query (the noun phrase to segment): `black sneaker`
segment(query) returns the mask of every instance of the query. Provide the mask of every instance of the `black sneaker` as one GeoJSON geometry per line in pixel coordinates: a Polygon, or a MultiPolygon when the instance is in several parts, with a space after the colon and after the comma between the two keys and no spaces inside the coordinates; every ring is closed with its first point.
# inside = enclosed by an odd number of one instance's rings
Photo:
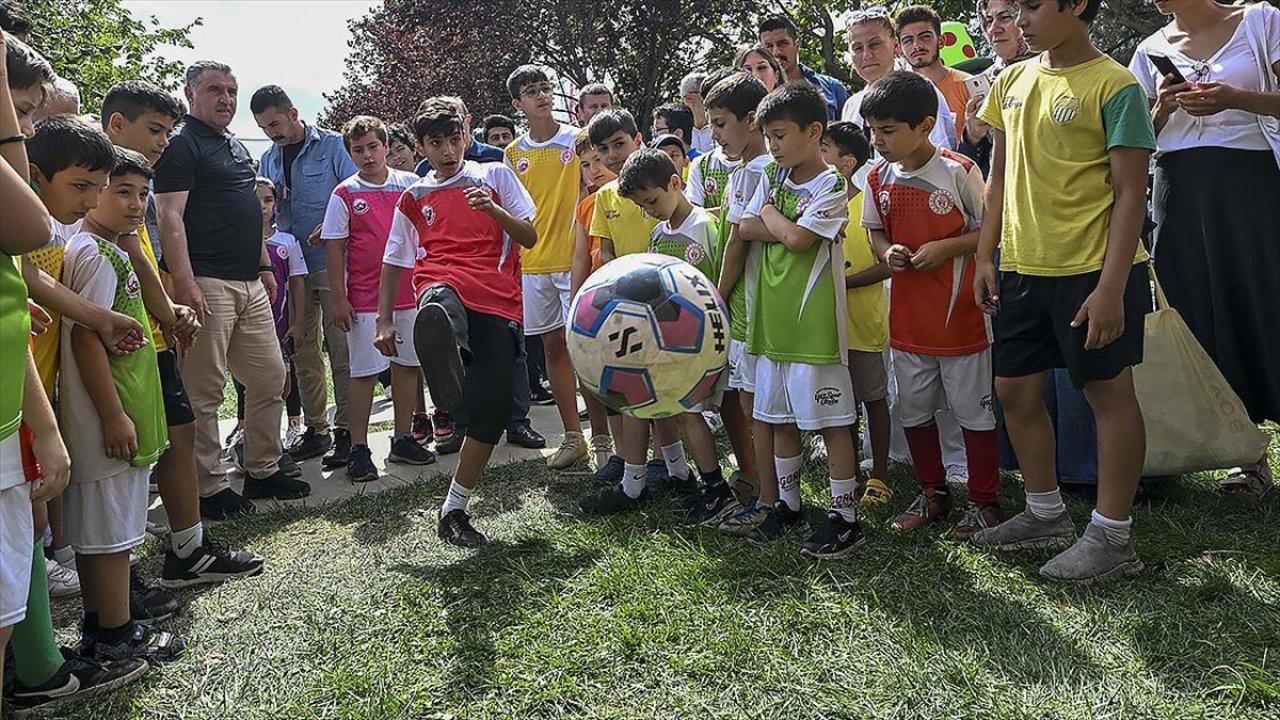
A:
{"type": "Polygon", "coordinates": [[[148,672],[150,665],[143,659],[127,658],[112,662],[105,662],[73,653],[55,674],[42,685],[28,688],[18,680],[5,695],[6,705],[14,710],[14,717],[23,717],[37,711],[44,712],[64,705],[78,702],[97,695],[115,690],[139,679],[148,672]]]}
{"type": "Polygon", "coordinates": [[[539,382],[530,386],[530,400],[533,404],[545,406],[551,405],[555,403],[555,399],[552,393],[548,390],[546,386],[539,382]]]}
{"type": "Polygon", "coordinates": [[[177,556],[171,547],[166,553],[161,577],[158,582],[164,588],[181,588],[204,584],[220,583],[232,579],[254,576],[262,571],[263,559],[255,554],[241,550],[232,550],[226,544],[212,539],[206,535],[201,546],[185,559],[177,556]]]}
{"type": "Polygon", "coordinates": [[[655,458],[648,461],[645,469],[647,486],[656,490],[660,489],[671,479],[666,467],[665,461],[660,458],[655,458]]]}
{"type": "Polygon", "coordinates": [[[371,452],[367,445],[354,445],[351,449],[349,462],[346,468],[346,477],[350,482],[359,483],[374,481],[379,478],[379,473],[371,458],[371,452]]]}
{"type": "MultiPolygon", "coordinates": [[[[404,434],[393,439],[387,461],[395,463],[414,465],[428,465],[436,462],[435,455],[416,441],[411,434],[404,434]]],[[[348,465],[349,477],[351,465],[348,465]]]]}
{"type": "Polygon", "coordinates": [[[812,534],[803,544],[800,551],[803,556],[819,559],[837,559],[849,556],[865,539],[860,525],[857,521],[849,522],[839,512],[831,511],[827,515],[827,521],[812,534]]]}
{"type": "Polygon", "coordinates": [[[206,498],[200,498],[200,512],[202,519],[220,521],[239,516],[253,514],[256,509],[255,505],[250,501],[230,488],[226,488],[214,495],[206,498]]]}
{"type": "Polygon", "coordinates": [[[437,453],[442,456],[453,454],[459,452],[465,437],[465,433],[459,432],[455,432],[441,439],[437,439],[435,445],[437,453]]]}
{"type": "Polygon", "coordinates": [[[727,482],[722,481],[709,486],[704,487],[700,496],[690,510],[686,517],[686,522],[690,524],[702,525],[715,527],[738,511],[742,509],[732,489],[727,482]]]}
{"type": "Polygon", "coordinates": [[[541,449],[546,447],[547,443],[546,438],[531,427],[531,425],[526,422],[509,428],[506,434],[506,439],[508,443],[529,449],[541,449]]]}
{"type": "Polygon", "coordinates": [[[625,513],[639,509],[649,499],[649,491],[647,487],[642,489],[640,495],[636,498],[629,497],[623,489],[621,483],[602,489],[595,494],[582,499],[578,504],[583,513],[594,516],[604,516],[625,513]]]}
{"type": "Polygon", "coordinates": [[[431,416],[425,413],[415,412],[412,419],[411,434],[414,440],[418,442],[424,442],[432,439],[434,432],[434,427],[432,421],[431,416]]]}
{"type": "Polygon", "coordinates": [[[458,547],[467,548],[477,548],[485,545],[489,542],[486,537],[472,526],[470,517],[462,508],[456,508],[440,518],[438,528],[438,536],[445,542],[458,547]]]}
{"type": "Polygon", "coordinates": [[[280,456],[278,463],[279,468],[287,477],[296,479],[301,477],[303,473],[301,466],[293,458],[288,452],[284,452],[280,456]]]}
{"type": "Polygon", "coordinates": [[[464,370],[456,336],[445,307],[438,302],[428,301],[418,311],[414,326],[413,341],[417,355],[422,361],[421,369],[427,389],[436,407],[451,412],[461,407],[464,370]]]}
{"type": "Polygon", "coordinates": [[[350,432],[344,428],[335,428],[331,451],[322,458],[322,467],[329,469],[344,467],[348,464],[352,446],[350,432]]]}
{"type": "Polygon", "coordinates": [[[670,496],[686,503],[690,508],[701,492],[701,487],[691,471],[685,478],[669,477],[666,483],[654,489],[655,495],[670,496]]]}
{"type": "Polygon", "coordinates": [[[615,485],[621,482],[625,472],[625,461],[619,456],[613,454],[605,464],[597,469],[592,476],[594,484],[601,487],[606,487],[615,485]]]}
{"type": "Polygon", "coordinates": [[[304,481],[287,477],[283,470],[278,469],[274,474],[263,478],[246,477],[244,483],[244,497],[255,499],[273,498],[279,500],[287,500],[298,499],[308,496],[311,491],[310,484],[304,481]]]}
{"type": "Polygon", "coordinates": [[[315,428],[308,427],[296,443],[286,450],[296,461],[303,461],[323,455],[332,445],[332,441],[327,430],[319,430],[315,428]]]}
{"type": "Polygon", "coordinates": [[[114,662],[133,659],[141,659],[153,664],[168,662],[181,658],[185,649],[185,643],[180,637],[158,629],[146,623],[131,622],[131,630],[125,638],[113,643],[104,640],[100,633],[95,637],[86,637],[85,644],[91,657],[102,662],[114,662]]]}
{"type": "Polygon", "coordinates": [[[758,542],[770,542],[778,540],[796,530],[803,528],[807,523],[802,507],[793,511],[784,501],[779,500],[769,512],[766,518],[753,530],[745,537],[758,542]]]}
{"type": "Polygon", "coordinates": [[[172,594],[164,590],[150,586],[144,581],[136,567],[130,567],[130,610],[131,618],[136,621],[153,622],[166,619],[174,615],[180,608],[180,603],[172,594]]]}

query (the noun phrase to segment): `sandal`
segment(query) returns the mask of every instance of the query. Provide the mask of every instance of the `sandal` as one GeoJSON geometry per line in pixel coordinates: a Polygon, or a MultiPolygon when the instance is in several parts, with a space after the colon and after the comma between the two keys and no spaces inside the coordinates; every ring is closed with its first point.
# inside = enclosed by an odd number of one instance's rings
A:
{"type": "Polygon", "coordinates": [[[882,481],[876,478],[871,478],[866,482],[861,502],[862,507],[872,507],[888,505],[891,502],[893,494],[890,488],[882,481]]]}
{"type": "Polygon", "coordinates": [[[1268,465],[1264,462],[1232,469],[1219,485],[1220,492],[1239,495],[1251,494],[1260,499],[1266,497],[1275,486],[1275,479],[1268,465]]]}

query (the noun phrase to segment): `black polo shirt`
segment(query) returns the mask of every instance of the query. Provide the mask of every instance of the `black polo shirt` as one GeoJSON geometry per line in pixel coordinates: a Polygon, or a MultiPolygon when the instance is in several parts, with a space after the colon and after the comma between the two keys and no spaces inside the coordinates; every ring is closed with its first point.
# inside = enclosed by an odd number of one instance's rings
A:
{"type": "Polygon", "coordinates": [[[184,222],[191,265],[195,276],[244,281],[256,279],[261,262],[262,236],[262,212],[256,193],[256,174],[249,152],[241,142],[190,115],[186,115],[155,167],[154,190],[157,194],[185,191],[189,193],[184,215],[184,222]]]}

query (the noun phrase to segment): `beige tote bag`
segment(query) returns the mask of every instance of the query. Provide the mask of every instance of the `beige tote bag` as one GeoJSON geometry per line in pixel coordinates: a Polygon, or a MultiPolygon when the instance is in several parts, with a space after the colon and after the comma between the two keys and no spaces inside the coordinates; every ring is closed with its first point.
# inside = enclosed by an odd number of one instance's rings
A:
{"type": "Polygon", "coordinates": [[[1178,313],[1170,307],[1152,268],[1157,309],[1146,317],[1144,361],[1133,370],[1136,390],[1146,426],[1146,453],[1143,471],[1144,476],[1174,475],[1246,465],[1257,461],[1266,449],[1270,438],[1249,419],[1243,404],[1178,313]]]}

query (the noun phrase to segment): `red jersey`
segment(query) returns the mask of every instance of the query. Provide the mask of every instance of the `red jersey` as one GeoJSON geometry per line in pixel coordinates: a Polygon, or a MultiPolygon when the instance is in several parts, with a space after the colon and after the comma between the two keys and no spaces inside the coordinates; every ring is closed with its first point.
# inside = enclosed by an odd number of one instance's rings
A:
{"type": "MultiPolygon", "coordinates": [[[[945,149],[939,149],[925,165],[914,171],[905,171],[899,164],[882,161],[868,172],[861,225],[870,230],[883,230],[892,243],[904,245],[914,251],[929,242],[954,237],[979,229],[983,217],[983,178],[971,159],[945,149]]],[[[955,356],[976,353],[991,345],[986,318],[975,303],[973,293],[975,261],[971,254],[946,259],[935,271],[920,271],[912,268],[892,276],[889,314],[891,347],[908,352],[940,356],[955,356]]]]}
{"type": "Polygon", "coordinates": [[[443,282],[457,293],[465,307],[473,311],[497,316],[518,323],[523,321],[519,251],[495,220],[485,213],[471,208],[465,194],[467,188],[480,187],[490,194],[494,202],[516,218],[531,221],[535,215],[533,201],[513,171],[504,164],[467,161],[455,175],[441,182],[432,170],[406,190],[397,204],[384,257],[385,264],[412,269],[412,283],[415,295],[420,297],[426,287],[443,282]]]}

